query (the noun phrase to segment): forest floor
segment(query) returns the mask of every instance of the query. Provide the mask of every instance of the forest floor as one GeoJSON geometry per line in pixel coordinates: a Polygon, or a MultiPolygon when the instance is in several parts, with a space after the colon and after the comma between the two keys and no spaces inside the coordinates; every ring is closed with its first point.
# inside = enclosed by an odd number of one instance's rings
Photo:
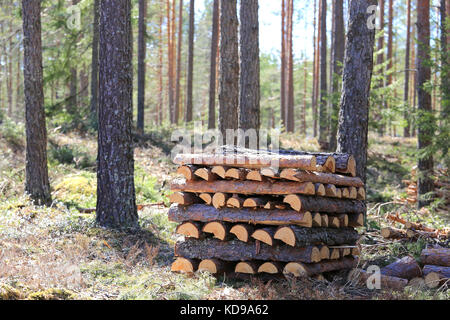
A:
{"type": "MultiPolygon", "coordinates": [[[[96,203],[96,175],[95,171],[96,139],[93,135],[63,134],[56,129],[49,132],[49,172],[52,189],[53,205],[49,207],[33,206],[23,194],[24,188],[25,146],[23,126],[6,123],[0,131],[0,299],[384,299],[450,299],[450,291],[408,288],[401,292],[373,291],[348,283],[344,274],[338,273],[327,276],[327,281],[291,278],[266,282],[256,279],[233,279],[225,277],[216,278],[206,273],[187,275],[170,273],[170,265],[174,258],[173,247],[178,238],[174,233],[175,224],[167,220],[169,182],[174,176],[175,168],[169,157],[170,145],[165,144],[169,132],[153,132],[136,142],[135,157],[135,177],[137,204],[152,204],[139,211],[141,230],[132,232],[106,230],[95,225],[95,213],[81,213],[80,208],[94,208],[96,203]]],[[[387,223],[383,217],[388,213],[397,213],[413,221],[420,221],[432,227],[439,228],[450,225],[450,213],[432,209],[419,212],[412,206],[391,203],[397,197],[406,197],[401,180],[409,178],[411,169],[415,163],[416,143],[415,139],[381,138],[371,134],[370,143],[367,189],[369,204],[368,229],[358,230],[363,234],[361,264],[385,265],[407,254],[417,257],[427,244],[426,240],[411,242],[381,240],[378,230],[387,223]]],[[[282,146],[308,150],[319,149],[315,139],[302,139],[300,143],[298,137],[282,135],[282,146]]]]}

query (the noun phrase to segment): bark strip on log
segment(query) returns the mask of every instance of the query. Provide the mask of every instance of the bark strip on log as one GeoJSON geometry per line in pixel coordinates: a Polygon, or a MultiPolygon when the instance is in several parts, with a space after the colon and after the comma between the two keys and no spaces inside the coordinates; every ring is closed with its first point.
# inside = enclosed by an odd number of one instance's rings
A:
{"type": "Polygon", "coordinates": [[[436,265],[441,266],[450,267],[450,248],[437,248],[433,249],[426,249],[422,250],[420,258],[422,264],[425,265],[436,265]]]}
{"type": "Polygon", "coordinates": [[[334,271],[338,270],[349,269],[355,268],[358,262],[358,259],[354,257],[345,257],[338,260],[332,260],[322,261],[318,263],[307,264],[300,262],[291,262],[286,265],[283,271],[284,274],[291,274],[297,277],[308,277],[326,272],[334,271]]]}
{"type": "Polygon", "coordinates": [[[309,246],[300,248],[283,245],[270,246],[263,243],[256,244],[256,242],[248,243],[234,240],[228,241],[221,241],[209,238],[200,241],[195,239],[187,239],[183,242],[178,242],[175,246],[175,255],[188,258],[205,259],[216,258],[227,261],[243,261],[252,260],[275,261],[287,262],[292,261],[297,261],[311,263],[320,261],[320,250],[315,246],[309,246]]]}
{"type": "Polygon", "coordinates": [[[381,269],[381,274],[389,276],[392,276],[409,280],[416,277],[420,277],[422,274],[421,268],[413,257],[409,256],[404,257],[386,266],[381,269]]]}
{"type": "Polygon", "coordinates": [[[315,197],[305,196],[296,194],[292,194],[284,197],[284,202],[290,204],[293,209],[297,211],[303,210],[310,211],[325,213],[362,213],[366,211],[366,206],[364,201],[356,200],[350,200],[338,199],[322,197],[315,197]]]}
{"type": "Polygon", "coordinates": [[[249,209],[240,209],[224,208],[220,210],[214,208],[214,207],[201,204],[196,204],[186,207],[172,205],[168,213],[170,221],[177,222],[191,221],[208,222],[219,220],[222,221],[234,223],[245,223],[271,225],[290,225],[288,224],[299,225],[305,227],[312,227],[312,220],[311,213],[307,212],[298,212],[291,210],[275,210],[257,209],[253,210],[249,209]]]}
{"type": "MultiPolygon", "coordinates": [[[[384,275],[380,275],[380,289],[386,289],[388,288],[396,290],[403,290],[406,285],[408,284],[408,280],[400,278],[389,276],[384,275]]],[[[368,278],[373,274],[368,273],[364,270],[358,269],[353,269],[348,276],[348,281],[359,283],[366,287],[368,278]]]]}
{"type": "Polygon", "coordinates": [[[431,288],[435,288],[443,284],[448,281],[449,281],[450,277],[450,267],[441,266],[429,265],[425,265],[423,269],[423,272],[426,285],[431,288]]]}

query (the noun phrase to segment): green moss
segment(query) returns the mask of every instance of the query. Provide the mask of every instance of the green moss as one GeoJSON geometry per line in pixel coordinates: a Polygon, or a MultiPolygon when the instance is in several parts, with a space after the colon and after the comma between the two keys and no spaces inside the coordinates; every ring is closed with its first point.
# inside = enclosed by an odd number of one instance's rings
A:
{"type": "Polygon", "coordinates": [[[62,289],[53,288],[45,290],[34,292],[28,295],[28,299],[31,300],[75,300],[77,297],[76,293],[66,289],[62,289]]]}
{"type": "Polygon", "coordinates": [[[22,299],[22,293],[17,289],[5,284],[1,285],[0,286],[0,300],[15,300],[22,299]]]}

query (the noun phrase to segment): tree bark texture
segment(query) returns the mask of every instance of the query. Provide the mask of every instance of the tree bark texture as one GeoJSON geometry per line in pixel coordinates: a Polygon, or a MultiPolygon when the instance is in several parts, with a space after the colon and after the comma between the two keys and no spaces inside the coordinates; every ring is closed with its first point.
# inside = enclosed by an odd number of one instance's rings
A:
{"type": "Polygon", "coordinates": [[[193,75],[194,53],[194,43],[195,21],[195,0],[190,0],[189,13],[189,25],[188,48],[188,61],[187,84],[186,102],[185,115],[185,122],[187,123],[193,121],[193,75]]]}
{"type": "Polygon", "coordinates": [[[145,62],[146,56],[146,22],[147,4],[147,0],[139,0],[139,10],[138,33],[138,96],[137,111],[138,111],[137,118],[137,127],[140,132],[144,132],[144,118],[145,96],[145,82],[146,66],[145,62]]]}
{"type": "Polygon", "coordinates": [[[216,69],[216,58],[218,49],[219,33],[219,10],[220,0],[214,0],[213,4],[212,33],[211,45],[210,64],[210,72],[209,95],[208,120],[208,129],[213,129],[216,125],[215,109],[216,91],[216,76],[217,78],[216,69]]]}

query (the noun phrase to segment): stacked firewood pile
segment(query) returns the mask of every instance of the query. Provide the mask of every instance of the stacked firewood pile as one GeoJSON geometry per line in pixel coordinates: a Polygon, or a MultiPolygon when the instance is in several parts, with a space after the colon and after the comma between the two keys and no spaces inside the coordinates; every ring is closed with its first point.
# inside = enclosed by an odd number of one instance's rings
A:
{"type": "MultiPolygon", "coordinates": [[[[431,248],[429,249],[424,249],[421,253],[419,261],[410,256],[406,256],[380,269],[380,289],[386,288],[400,290],[408,286],[417,287],[415,288],[427,287],[431,288],[444,287],[448,288],[450,284],[450,248],[431,248]]],[[[348,279],[353,282],[359,282],[364,285],[372,274],[361,269],[353,269],[349,274],[348,279]]]]}
{"type": "Polygon", "coordinates": [[[172,205],[169,211],[169,220],[179,223],[176,232],[185,237],[175,245],[176,260],[172,265],[172,271],[191,272],[206,270],[214,274],[233,272],[240,274],[286,274],[315,276],[330,271],[354,268],[358,262],[359,248],[357,244],[360,234],[353,228],[362,226],[366,209],[364,183],[355,174],[355,162],[354,157],[344,154],[306,153],[302,152],[276,153],[268,152],[256,153],[247,149],[223,149],[213,154],[178,154],[173,161],[180,166],[176,171],[185,178],[173,181],[171,185],[172,194],[170,198],[172,205]],[[268,162],[278,164],[278,170],[268,166],[268,162]]]}

